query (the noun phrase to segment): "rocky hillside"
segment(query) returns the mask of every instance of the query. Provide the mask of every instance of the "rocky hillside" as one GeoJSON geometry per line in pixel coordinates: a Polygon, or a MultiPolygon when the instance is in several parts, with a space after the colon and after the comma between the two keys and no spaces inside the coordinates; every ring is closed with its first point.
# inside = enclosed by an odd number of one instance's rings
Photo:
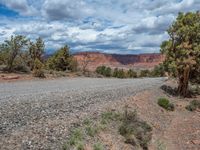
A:
{"type": "Polygon", "coordinates": [[[160,63],[164,60],[164,56],[160,54],[156,53],[152,54],[142,54],[136,55],[130,54],[126,55],[118,54],[108,54],[96,52],[82,52],[74,55],[78,62],[80,66],[82,66],[87,63],[87,68],[90,70],[95,70],[96,68],[97,67],[103,65],[110,66],[111,68],[115,68],[115,67],[127,69],[131,68],[140,69],[152,68],[160,63]]]}

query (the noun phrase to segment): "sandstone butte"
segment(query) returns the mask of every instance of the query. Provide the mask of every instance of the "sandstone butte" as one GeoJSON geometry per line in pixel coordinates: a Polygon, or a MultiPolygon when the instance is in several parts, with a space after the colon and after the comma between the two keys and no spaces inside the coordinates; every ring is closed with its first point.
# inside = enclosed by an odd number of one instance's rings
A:
{"type": "Polygon", "coordinates": [[[129,68],[138,69],[151,69],[158,65],[164,61],[164,57],[163,55],[158,53],[144,54],[137,54],[139,55],[131,54],[124,55],[120,54],[108,54],[97,52],[81,52],[74,54],[74,56],[77,59],[78,63],[80,66],[87,62],[87,69],[91,70],[89,71],[93,71],[97,68],[96,67],[103,65],[108,66],[112,68],[116,68],[131,69],[129,68]]]}

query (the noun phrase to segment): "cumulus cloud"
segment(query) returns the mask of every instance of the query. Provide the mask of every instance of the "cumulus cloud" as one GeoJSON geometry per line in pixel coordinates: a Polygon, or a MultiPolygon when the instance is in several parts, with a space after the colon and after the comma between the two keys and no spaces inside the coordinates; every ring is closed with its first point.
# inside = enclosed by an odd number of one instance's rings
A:
{"type": "Polygon", "coordinates": [[[12,9],[22,15],[27,16],[33,16],[37,14],[37,10],[32,6],[30,5],[32,4],[27,4],[29,3],[25,0],[0,0],[0,4],[2,4],[6,6],[11,9],[12,9]]]}
{"type": "Polygon", "coordinates": [[[44,4],[43,5],[43,9],[42,11],[44,16],[51,20],[60,20],[65,19],[63,20],[70,19],[79,19],[92,13],[92,10],[91,10],[87,7],[85,2],[82,0],[77,1],[65,0],[45,0],[44,4]]]}
{"type": "Polygon", "coordinates": [[[47,51],[54,50],[66,44],[68,44],[74,52],[81,51],[99,51],[113,53],[136,53],[157,52],[159,51],[159,47],[162,41],[167,39],[168,37],[166,30],[176,17],[178,12],[197,11],[200,7],[200,0],[143,0],[138,1],[128,0],[48,0],[0,0],[0,4],[10,9],[12,11],[19,12],[19,17],[15,18],[9,18],[2,14],[0,16],[1,21],[0,25],[0,43],[6,38],[13,34],[21,34],[25,35],[31,39],[35,39],[39,36],[43,38],[45,41],[47,51]]]}

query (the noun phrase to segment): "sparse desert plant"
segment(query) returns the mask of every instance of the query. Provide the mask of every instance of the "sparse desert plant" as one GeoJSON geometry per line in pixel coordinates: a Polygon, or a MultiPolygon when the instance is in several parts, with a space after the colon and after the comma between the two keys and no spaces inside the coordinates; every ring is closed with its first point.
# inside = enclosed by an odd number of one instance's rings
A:
{"type": "Polygon", "coordinates": [[[195,111],[198,107],[200,110],[200,101],[196,100],[194,100],[190,102],[189,105],[188,104],[185,108],[190,111],[195,111]]]}
{"type": "Polygon", "coordinates": [[[81,129],[75,129],[74,132],[73,130],[69,140],[69,144],[71,145],[75,145],[82,141],[83,139],[83,134],[81,129]]]}
{"type": "Polygon", "coordinates": [[[97,143],[93,145],[93,150],[103,150],[104,148],[102,144],[101,143],[97,143]]]}
{"type": "Polygon", "coordinates": [[[68,143],[65,143],[62,148],[62,150],[70,150],[70,147],[68,143]]]}
{"type": "Polygon", "coordinates": [[[150,76],[150,71],[146,69],[147,70],[141,70],[140,73],[140,77],[146,77],[150,76]]]}
{"type": "Polygon", "coordinates": [[[121,116],[120,113],[112,111],[107,111],[109,112],[105,112],[101,114],[101,122],[102,124],[106,124],[113,120],[120,120],[121,116]]]}
{"type": "Polygon", "coordinates": [[[43,70],[43,66],[42,62],[38,59],[36,59],[34,63],[35,65],[34,64],[33,75],[35,77],[44,78],[45,76],[43,70]]]}
{"type": "Polygon", "coordinates": [[[132,78],[137,78],[137,72],[133,71],[135,70],[129,69],[126,74],[127,74],[127,77],[132,78]]]}
{"type": "Polygon", "coordinates": [[[175,107],[174,108],[174,104],[170,103],[170,101],[168,99],[164,98],[159,98],[157,103],[159,103],[157,104],[167,110],[174,111],[175,107]]]}
{"type": "Polygon", "coordinates": [[[118,76],[118,68],[115,68],[113,72],[113,75],[111,76],[116,77],[118,76]]]}
{"type": "Polygon", "coordinates": [[[93,122],[88,118],[87,118],[83,120],[83,124],[85,125],[89,125],[93,122]]]}
{"type": "Polygon", "coordinates": [[[154,69],[150,72],[150,76],[155,77],[161,77],[165,76],[165,72],[164,65],[163,64],[159,64],[159,65],[154,67],[154,69]]]}
{"type": "Polygon", "coordinates": [[[117,77],[120,78],[125,78],[126,76],[125,71],[123,69],[119,69],[118,72],[117,77]]]}
{"type": "Polygon", "coordinates": [[[96,73],[100,74],[106,77],[111,77],[112,73],[112,69],[110,67],[102,66],[98,66],[96,69],[96,73]]]}
{"type": "Polygon", "coordinates": [[[157,150],[166,150],[166,146],[165,146],[164,142],[163,142],[159,140],[157,142],[157,150]]]}
{"type": "Polygon", "coordinates": [[[77,145],[76,149],[79,150],[84,150],[84,144],[81,142],[80,141],[77,145]]]}
{"type": "Polygon", "coordinates": [[[138,146],[139,145],[144,149],[148,149],[148,144],[151,139],[152,135],[151,133],[152,129],[150,125],[149,125],[144,121],[140,120],[137,116],[137,115],[136,111],[129,111],[126,109],[125,108],[124,117],[122,120],[122,123],[119,128],[119,133],[123,136],[125,137],[125,142],[130,144],[134,146],[138,146]]]}
{"type": "Polygon", "coordinates": [[[92,137],[94,137],[98,132],[98,128],[96,126],[92,126],[90,125],[85,127],[86,134],[92,137]]]}

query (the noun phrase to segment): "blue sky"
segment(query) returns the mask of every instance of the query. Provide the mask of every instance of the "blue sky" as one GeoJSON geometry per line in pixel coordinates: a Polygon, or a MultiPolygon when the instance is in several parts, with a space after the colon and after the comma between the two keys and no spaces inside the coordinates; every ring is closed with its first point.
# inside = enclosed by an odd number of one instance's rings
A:
{"type": "Polygon", "coordinates": [[[47,51],[53,51],[66,44],[68,44],[73,52],[84,51],[97,51],[109,53],[134,54],[143,53],[150,53],[159,52],[159,47],[162,41],[166,40],[168,37],[166,30],[176,17],[179,12],[196,11],[200,9],[200,0],[0,0],[0,43],[12,35],[22,34],[33,40],[34,40],[39,36],[43,38],[45,42],[47,51]]]}

